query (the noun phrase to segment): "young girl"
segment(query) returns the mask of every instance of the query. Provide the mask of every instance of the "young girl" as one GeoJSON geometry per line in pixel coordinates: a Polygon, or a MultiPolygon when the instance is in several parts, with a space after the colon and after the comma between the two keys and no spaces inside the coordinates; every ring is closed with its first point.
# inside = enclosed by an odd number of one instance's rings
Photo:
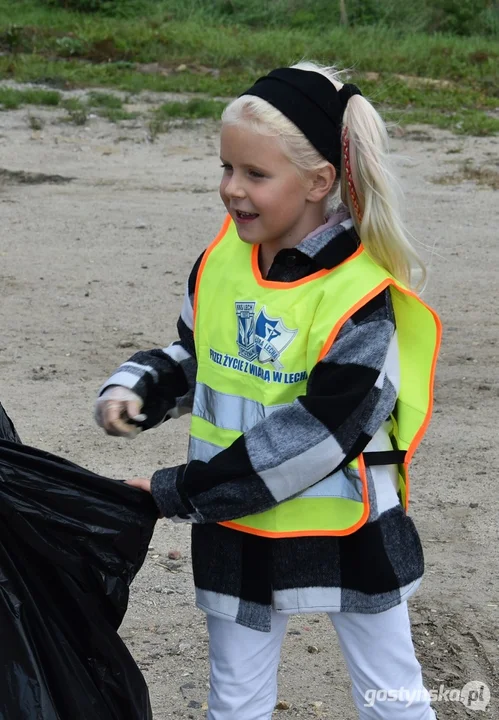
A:
{"type": "Polygon", "coordinates": [[[277,667],[289,613],[327,612],[336,630],[352,681],[354,700],[361,718],[434,720],[412,643],[406,601],[417,589],[423,573],[423,552],[414,524],[406,513],[409,490],[408,465],[430,418],[434,369],[440,336],[438,317],[411,292],[411,265],[420,263],[405,236],[396,208],[392,176],[387,167],[387,135],[381,118],[354,85],[342,85],[334,69],[304,63],[270,72],[228,106],[222,115],[220,194],[228,213],[220,233],[194,265],[178,324],[180,339],[167,348],[135,353],[103,386],[96,410],[97,421],[109,434],[129,436],[186,412],[193,413],[188,464],[157,470],[151,479],[134,480],[129,483],[152,493],[162,516],[192,521],[192,559],[198,606],[207,613],[210,647],[209,720],[270,720],[277,696],[277,667]],[[329,214],[329,202],[339,188],[343,204],[335,214],[329,214]]]}

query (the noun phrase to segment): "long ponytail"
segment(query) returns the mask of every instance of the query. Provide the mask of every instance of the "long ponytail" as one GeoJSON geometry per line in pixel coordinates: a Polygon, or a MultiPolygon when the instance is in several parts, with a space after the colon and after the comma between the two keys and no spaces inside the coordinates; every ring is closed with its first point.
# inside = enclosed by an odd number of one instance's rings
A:
{"type": "Polygon", "coordinates": [[[349,99],[343,119],[341,192],[343,202],[349,207],[357,232],[367,252],[375,261],[408,286],[412,284],[412,271],[415,265],[420,269],[420,276],[415,285],[420,288],[427,278],[425,265],[409,241],[400,216],[397,192],[397,182],[390,168],[387,131],[383,121],[371,104],[364,97],[356,95],[349,99]]]}
{"type": "MultiPolygon", "coordinates": [[[[417,289],[423,287],[426,279],[426,267],[409,240],[400,216],[398,196],[398,183],[391,169],[388,134],[383,120],[368,100],[358,94],[349,99],[343,118],[341,179],[341,199],[349,209],[357,232],[365,249],[374,260],[407,286],[413,286],[417,289]],[[417,281],[412,283],[413,269],[419,269],[417,281]]],[[[341,73],[334,67],[324,67],[305,61],[292,66],[299,69],[318,72],[325,75],[339,90],[342,84],[341,73]]]]}

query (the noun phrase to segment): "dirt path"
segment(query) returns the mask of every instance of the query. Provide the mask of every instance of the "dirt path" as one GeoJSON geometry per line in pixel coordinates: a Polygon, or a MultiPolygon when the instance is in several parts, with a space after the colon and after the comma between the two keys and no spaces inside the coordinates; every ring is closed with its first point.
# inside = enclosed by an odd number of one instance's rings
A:
{"type": "MultiPolygon", "coordinates": [[[[151,142],[141,119],[116,126],[94,117],[85,128],[60,122],[62,111],[36,111],[46,122],[41,132],[29,129],[26,110],[0,114],[0,286],[2,290],[0,356],[2,379],[1,399],[25,442],[60,454],[101,473],[118,478],[149,475],[159,466],[183,461],[189,424],[183,418],[130,442],[106,437],[93,423],[92,408],[97,389],[113,368],[138,348],[162,346],[173,340],[186,277],[194,260],[216,232],[224,214],[217,192],[219,169],[216,125],[210,123],[175,129],[151,142]]],[[[435,417],[413,469],[412,515],[421,531],[428,564],[424,584],[411,605],[415,639],[429,689],[460,688],[470,681],[482,680],[494,696],[485,715],[498,717],[499,606],[497,500],[499,371],[498,362],[499,293],[498,194],[491,186],[499,171],[499,139],[460,138],[424,128],[396,133],[394,146],[409,202],[408,219],[414,235],[436,251],[425,299],[439,310],[446,328],[436,391],[435,417]]],[[[160,521],[146,564],[132,587],[130,608],[121,631],[149,682],[156,720],[203,717],[207,690],[207,640],[203,615],[193,607],[187,528],[160,521]],[[178,550],[181,558],[170,559],[167,553],[178,550]]],[[[334,634],[322,616],[293,617],[282,656],[279,697],[291,708],[275,711],[278,717],[354,720],[348,682],[334,634]]],[[[485,716],[456,701],[442,699],[437,704],[439,720],[485,716]]]]}

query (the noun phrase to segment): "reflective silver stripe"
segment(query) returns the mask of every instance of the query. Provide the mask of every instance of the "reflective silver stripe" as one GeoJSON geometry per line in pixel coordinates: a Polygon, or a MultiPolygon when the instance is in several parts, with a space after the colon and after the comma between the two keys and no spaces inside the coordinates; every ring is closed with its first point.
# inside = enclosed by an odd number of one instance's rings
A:
{"type": "Polygon", "coordinates": [[[237,431],[243,433],[249,430],[260,421],[267,417],[277,410],[286,406],[285,404],[270,406],[265,406],[258,402],[242,397],[216,391],[205,384],[199,382],[196,386],[192,415],[199,417],[222,429],[237,431]]]}
{"type": "Polygon", "coordinates": [[[333,498],[344,498],[354,500],[359,502],[362,501],[362,482],[355,472],[349,472],[351,478],[347,477],[344,471],[342,470],[330,475],[312,486],[296,497],[301,498],[314,497],[333,498]]]}
{"type": "MultiPolygon", "coordinates": [[[[216,391],[206,384],[197,383],[192,414],[203,419],[221,429],[235,431],[243,433],[250,429],[260,421],[286,405],[265,406],[258,402],[242,397],[216,391]]],[[[306,484],[308,462],[312,462],[323,451],[324,472],[330,466],[328,458],[333,454],[330,445],[335,440],[329,435],[324,442],[325,447],[315,446],[309,450],[312,456],[305,464],[297,462],[297,457],[291,458],[286,464],[290,467],[271,468],[258,473],[278,502],[290,497],[290,485],[297,473],[296,486],[306,484]]],[[[345,498],[362,503],[362,483],[357,474],[339,471],[326,477],[298,494],[297,498],[317,497],[332,498],[345,498]]],[[[188,460],[199,460],[207,462],[224,449],[225,447],[191,436],[189,445],[188,460]]]]}
{"type": "MultiPolygon", "coordinates": [[[[359,478],[354,476],[353,472],[351,473],[352,477],[350,480],[343,471],[339,471],[320,481],[298,495],[297,498],[317,497],[332,498],[330,497],[345,498],[357,501],[362,501],[362,484],[359,478]]],[[[188,461],[195,460],[199,460],[207,462],[225,448],[194,437],[191,437],[189,442],[188,461]]]]}
{"type": "Polygon", "coordinates": [[[191,436],[189,442],[188,457],[188,461],[195,460],[199,460],[207,462],[224,449],[224,447],[216,445],[200,439],[191,436]]]}

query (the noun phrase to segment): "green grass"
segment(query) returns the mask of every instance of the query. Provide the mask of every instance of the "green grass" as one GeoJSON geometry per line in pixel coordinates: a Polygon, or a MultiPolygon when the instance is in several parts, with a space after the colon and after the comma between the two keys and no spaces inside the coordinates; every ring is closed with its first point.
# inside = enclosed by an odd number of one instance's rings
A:
{"type": "Polygon", "coordinates": [[[484,113],[471,110],[465,110],[446,114],[435,111],[423,109],[412,110],[404,112],[390,109],[383,112],[384,120],[403,126],[417,124],[423,124],[432,125],[442,129],[450,130],[459,135],[466,135],[483,136],[494,135],[499,132],[499,118],[495,118],[484,113]]]}
{"type": "Polygon", "coordinates": [[[458,168],[452,172],[432,178],[433,183],[445,185],[455,185],[460,184],[465,181],[472,181],[481,186],[485,186],[495,190],[499,190],[499,172],[493,168],[485,165],[481,166],[475,166],[472,160],[468,160],[463,163],[459,163],[458,168]]]}
{"type": "Polygon", "coordinates": [[[129,62],[146,63],[157,62],[173,69],[183,63],[219,69],[247,70],[251,74],[258,70],[288,64],[304,56],[358,70],[410,74],[429,77],[489,83],[490,88],[496,84],[499,53],[496,41],[479,37],[464,38],[418,33],[405,33],[382,27],[367,27],[347,29],[332,25],[320,32],[308,28],[258,29],[250,31],[245,27],[212,25],[191,20],[158,22],[144,16],[129,20],[82,15],[54,10],[38,11],[33,17],[27,10],[21,15],[23,2],[18,0],[13,9],[6,11],[6,0],[0,0],[0,48],[14,55],[31,54],[46,58],[79,58],[94,62],[129,62]],[[19,13],[19,25],[13,26],[14,18],[19,13]]]}
{"type": "Polygon", "coordinates": [[[67,115],[65,119],[68,122],[78,126],[82,126],[86,124],[88,119],[88,110],[83,106],[78,108],[77,107],[69,109],[67,115]]]}
{"type": "Polygon", "coordinates": [[[69,111],[73,111],[84,110],[87,105],[77,98],[65,98],[60,102],[63,108],[69,111]]]}
{"type": "Polygon", "coordinates": [[[34,89],[19,90],[8,88],[0,88],[0,103],[1,109],[5,110],[16,109],[23,105],[57,106],[61,98],[60,92],[34,89]]]}
{"type": "MultiPolygon", "coordinates": [[[[499,99],[482,88],[459,82],[434,86],[413,78],[410,83],[389,73],[383,73],[375,80],[358,72],[354,78],[386,118],[394,119],[402,125],[415,122],[432,124],[459,133],[483,135],[497,133],[497,120],[487,113],[499,106],[499,99]]],[[[144,90],[182,92],[195,92],[230,97],[235,96],[251,84],[258,72],[226,70],[221,72],[219,77],[185,72],[174,73],[168,76],[140,73],[123,64],[88,64],[69,60],[55,62],[32,56],[24,56],[14,59],[0,58],[0,75],[10,69],[10,75],[21,81],[29,82],[40,81],[60,87],[83,87],[89,85],[114,88],[134,93],[144,90]]],[[[193,117],[193,106],[185,102],[166,111],[163,119],[174,117],[174,112],[183,113],[182,117],[193,117]]],[[[205,116],[219,117],[222,106],[214,104],[205,116]]],[[[75,99],[68,99],[63,102],[64,107],[77,109],[81,102],[75,99]]],[[[117,98],[113,101],[99,101],[115,103],[117,112],[122,101],[117,98]]],[[[109,97],[108,93],[96,92],[93,97],[99,96],[109,97]]]]}
{"type": "Polygon", "coordinates": [[[28,125],[32,130],[36,131],[40,131],[44,128],[45,123],[41,118],[30,113],[29,112],[27,119],[28,125]]]}
{"type": "MultiPolygon", "coordinates": [[[[138,114],[134,112],[128,112],[123,109],[123,101],[115,95],[98,92],[89,92],[86,101],[75,98],[63,98],[61,92],[36,89],[30,89],[22,90],[0,87],[0,110],[13,110],[25,105],[52,106],[60,106],[67,111],[67,121],[77,125],[84,125],[88,118],[88,114],[92,111],[112,122],[116,122],[136,118],[138,114]]],[[[209,103],[214,101],[205,101],[209,103]]]]}
{"type": "Polygon", "coordinates": [[[115,95],[107,93],[93,91],[88,94],[88,104],[94,107],[106,108],[115,110],[117,109],[121,109],[123,104],[121,99],[115,95]]]}
{"type": "Polygon", "coordinates": [[[78,125],[82,125],[86,123],[89,113],[92,112],[115,123],[125,120],[134,119],[139,115],[135,112],[129,112],[123,109],[123,101],[118,96],[108,93],[91,91],[88,94],[85,101],[77,98],[68,98],[63,100],[61,104],[68,112],[67,120],[78,125]]]}
{"type": "MultiPolygon", "coordinates": [[[[239,25],[250,29],[261,28],[310,28],[322,31],[324,27],[340,25],[341,20],[339,3],[328,0],[95,0],[92,5],[101,7],[101,13],[90,13],[91,18],[135,20],[146,17],[157,25],[173,20],[180,21],[195,20],[198,24],[239,25]]],[[[407,31],[448,32],[464,35],[476,34],[494,36],[499,34],[499,9],[496,3],[489,0],[414,0],[410,3],[402,3],[398,0],[346,0],[347,19],[349,26],[383,25],[407,31]]],[[[51,26],[64,27],[76,13],[61,8],[89,5],[85,0],[14,0],[0,0],[0,10],[9,10],[10,23],[17,24],[27,22],[34,25],[47,24],[47,14],[52,15],[51,26]]],[[[80,17],[89,17],[87,12],[80,17]]]]}
{"type": "MultiPolygon", "coordinates": [[[[499,46],[494,39],[408,32],[382,26],[342,28],[332,23],[322,26],[318,32],[303,15],[299,23],[289,22],[279,29],[270,20],[265,27],[248,28],[248,24],[260,24],[264,15],[250,15],[272,7],[275,19],[284,6],[283,0],[265,3],[261,0],[223,2],[218,0],[187,0],[182,4],[160,0],[153,3],[143,0],[142,7],[149,10],[134,17],[113,17],[80,14],[42,5],[35,0],[0,0],[0,65],[0,77],[48,85],[56,89],[96,87],[87,106],[112,119],[125,119],[122,100],[104,90],[114,88],[133,93],[143,90],[202,93],[214,97],[232,97],[238,95],[260,75],[275,67],[291,64],[304,57],[354,70],[352,78],[378,107],[401,122],[426,122],[461,133],[488,134],[497,132],[497,121],[489,112],[499,106],[499,46]],[[224,25],[220,24],[230,5],[234,12],[224,25]],[[424,82],[424,78],[447,82],[433,84],[424,82]],[[157,64],[151,69],[143,66],[149,63],[157,64]]],[[[209,118],[219,114],[219,106],[197,110],[184,102],[177,108],[172,107],[156,116],[156,122],[165,122],[175,116],[196,117],[195,112],[205,112],[209,118]]],[[[296,0],[294,7],[313,5],[307,0],[296,0]]],[[[317,13],[326,3],[316,0],[317,13]]]]}
{"type": "Polygon", "coordinates": [[[148,122],[149,138],[153,140],[160,134],[168,131],[173,121],[180,119],[184,120],[207,119],[219,120],[226,103],[211,99],[195,98],[185,102],[168,102],[163,104],[154,110],[148,122]]]}
{"type": "Polygon", "coordinates": [[[121,122],[119,121],[134,119],[138,117],[138,113],[134,112],[128,112],[120,108],[115,108],[108,107],[98,110],[97,112],[100,116],[105,118],[114,123],[121,122]]]}
{"type": "Polygon", "coordinates": [[[214,100],[198,98],[190,100],[187,102],[170,102],[162,104],[155,112],[157,117],[164,120],[168,119],[177,118],[200,119],[205,118],[219,119],[226,104],[226,103],[214,100]]]}
{"type": "Polygon", "coordinates": [[[182,92],[201,92],[213,95],[232,96],[251,84],[255,77],[255,73],[250,71],[228,69],[221,71],[220,76],[201,75],[195,72],[173,73],[167,76],[159,74],[142,72],[130,64],[121,62],[96,64],[70,60],[51,60],[35,55],[20,55],[16,56],[0,56],[0,78],[10,78],[22,82],[29,82],[49,85],[55,88],[64,89],[91,87],[113,88],[135,93],[145,90],[161,92],[169,91],[182,92]]]}

